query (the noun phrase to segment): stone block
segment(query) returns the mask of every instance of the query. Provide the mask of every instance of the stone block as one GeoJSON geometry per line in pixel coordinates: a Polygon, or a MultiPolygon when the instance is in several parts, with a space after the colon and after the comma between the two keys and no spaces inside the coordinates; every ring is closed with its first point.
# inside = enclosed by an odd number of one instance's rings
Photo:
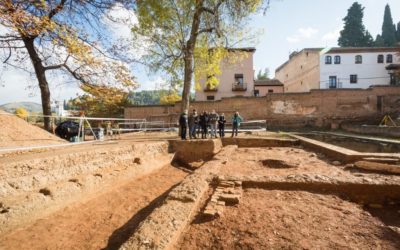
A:
{"type": "Polygon", "coordinates": [[[224,194],[219,197],[219,200],[224,201],[226,205],[234,205],[239,203],[240,197],[239,195],[233,194],[224,194]]]}

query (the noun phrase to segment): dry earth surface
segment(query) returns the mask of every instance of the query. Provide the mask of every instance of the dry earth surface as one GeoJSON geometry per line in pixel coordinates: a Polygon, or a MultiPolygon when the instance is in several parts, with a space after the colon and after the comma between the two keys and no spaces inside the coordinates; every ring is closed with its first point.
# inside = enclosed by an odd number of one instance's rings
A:
{"type": "Polygon", "coordinates": [[[126,183],[116,184],[111,190],[101,190],[103,194],[96,196],[89,197],[84,201],[72,204],[57,212],[37,221],[32,224],[25,227],[19,228],[5,235],[0,235],[0,249],[7,249],[117,249],[132,233],[140,222],[161,202],[166,194],[172,187],[180,182],[186,175],[188,174],[172,166],[167,166],[153,173],[126,183]]]}
{"type": "Polygon", "coordinates": [[[246,189],[240,203],[235,206],[227,206],[221,217],[211,221],[204,221],[199,217],[193,222],[177,247],[181,249],[319,249],[400,249],[400,239],[399,235],[384,225],[382,221],[374,217],[359,205],[341,199],[332,195],[324,195],[298,191],[288,191],[253,189],[246,189]]]}
{"type": "MultiPolygon", "coordinates": [[[[176,133],[139,133],[123,134],[119,140],[71,147],[4,154],[0,158],[0,211],[4,211],[2,201],[11,205],[10,212],[0,213],[5,218],[18,208],[28,212],[34,200],[40,213],[40,199],[47,202],[46,215],[35,218],[32,211],[31,218],[19,226],[0,235],[0,249],[116,249],[130,237],[138,226],[153,210],[159,206],[172,188],[189,174],[170,165],[156,168],[157,163],[170,161],[171,157],[167,152],[167,140],[176,139],[176,133]],[[52,194],[45,194],[41,187],[48,187],[52,194]],[[73,156],[84,157],[79,160],[73,156]],[[30,196],[36,198],[31,201],[30,196]]],[[[214,220],[205,220],[199,214],[187,229],[176,248],[185,249],[272,249],[278,248],[305,249],[349,248],[354,249],[400,249],[400,236],[386,226],[400,227],[400,208],[395,206],[365,210],[362,206],[342,199],[337,196],[298,191],[252,189],[245,189],[240,204],[233,206],[227,206],[222,216],[214,220]]],[[[222,176],[241,177],[285,176],[308,174],[314,174],[323,177],[384,182],[400,182],[400,176],[359,171],[349,166],[329,160],[322,155],[299,147],[267,147],[263,148],[231,148],[228,158],[212,170],[222,176]]],[[[31,126],[21,119],[7,116],[24,130],[39,131],[35,133],[23,134],[11,127],[6,128],[15,137],[7,137],[0,133],[0,148],[3,138],[18,146],[33,145],[28,143],[50,144],[48,140],[54,139],[53,143],[65,142],[42,130],[31,126]],[[18,142],[18,132],[22,136],[18,142]]],[[[244,134],[240,138],[262,137],[283,138],[285,135],[267,132],[252,135],[244,134]]],[[[200,172],[202,168],[203,161],[199,161],[200,172]]]]}
{"type": "Polygon", "coordinates": [[[267,148],[239,148],[231,156],[229,160],[222,168],[219,175],[228,175],[233,177],[238,176],[238,177],[245,176],[249,177],[264,176],[283,176],[305,174],[317,174],[323,177],[344,177],[349,179],[356,178],[363,178],[367,181],[374,181],[378,180],[383,182],[390,181],[396,181],[400,182],[400,175],[385,175],[377,173],[362,171],[354,169],[351,165],[347,165],[339,163],[334,165],[334,161],[327,159],[324,155],[309,151],[299,147],[271,147],[267,148]]]}
{"type": "Polygon", "coordinates": [[[0,147],[30,146],[37,145],[45,145],[66,143],[66,141],[36,126],[32,125],[20,118],[14,115],[5,112],[0,110],[0,147]]]}

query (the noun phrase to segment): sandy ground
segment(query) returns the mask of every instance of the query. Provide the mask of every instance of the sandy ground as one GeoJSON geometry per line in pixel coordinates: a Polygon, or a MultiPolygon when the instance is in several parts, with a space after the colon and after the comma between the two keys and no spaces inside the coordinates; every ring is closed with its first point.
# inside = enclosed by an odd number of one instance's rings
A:
{"type": "Polygon", "coordinates": [[[271,148],[238,148],[221,170],[219,175],[242,176],[284,176],[300,174],[316,174],[330,177],[367,178],[384,181],[389,180],[396,180],[400,182],[400,175],[384,175],[371,172],[362,171],[349,167],[343,164],[337,165],[332,164],[333,162],[320,154],[300,148],[282,147],[275,147],[271,148]],[[270,161],[279,161],[289,166],[285,167],[275,166],[276,164],[267,162],[270,161]]]}
{"type": "Polygon", "coordinates": [[[221,217],[207,222],[198,217],[191,225],[179,244],[179,249],[400,249],[400,236],[384,225],[381,221],[362,209],[359,205],[343,200],[335,196],[315,194],[307,192],[252,189],[246,189],[240,203],[236,206],[227,207],[221,217]]]}
{"type": "Polygon", "coordinates": [[[3,111],[0,111],[0,147],[32,146],[35,145],[43,145],[58,144],[65,143],[66,141],[36,126],[30,124],[17,116],[11,115],[3,111]]]}
{"type": "Polygon", "coordinates": [[[300,148],[278,147],[271,148],[238,148],[235,153],[231,157],[228,162],[223,168],[220,174],[229,175],[263,176],[296,174],[311,173],[317,173],[331,176],[350,175],[341,169],[333,166],[323,157],[319,158],[317,154],[305,150],[300,148]],[[276,160],[281,161],[289,165],[286,169],[285,167],[274,166],[274,164],[263,164],[263,161],[267,161],[270,160],[276,160]]]}
{"type": "Polygon", "coordinates": [[[158,171],[146,176],[113,188],[100,196],[92,197],[85,201],[71,205],[55,213],[28,226],[15,230],[9,234],[0,236],[0,249],[117,249],[132,233],[138,225],[163,199],[166,194],[171,188],[182,180],[188,174],[172,166],[168,166],[158,171]]]}

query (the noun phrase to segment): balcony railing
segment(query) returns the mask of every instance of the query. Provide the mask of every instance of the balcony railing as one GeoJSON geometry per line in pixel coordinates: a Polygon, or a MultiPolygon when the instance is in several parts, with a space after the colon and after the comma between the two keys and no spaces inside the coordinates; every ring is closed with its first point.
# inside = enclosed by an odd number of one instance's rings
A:
{"type": "Polygon", "coordinates": [[[246,91],[247,89],[247,84],[245,83],[233,83],[232,86],[232,91],[246,91]]]}
{"type": "Polygon", "coordinates": [[[337,82],[336,84],[334,83],[326,83],[326,88],[329,89],[339,89],[343,88],[342,83],[343,82],[337,82]]]}
{"type": "Polygon", "coordinates": [[[218,90],[218,88],[217,87],[213,87],[207,86],[204,88],[204,92],[217,92],[218,90]]]}

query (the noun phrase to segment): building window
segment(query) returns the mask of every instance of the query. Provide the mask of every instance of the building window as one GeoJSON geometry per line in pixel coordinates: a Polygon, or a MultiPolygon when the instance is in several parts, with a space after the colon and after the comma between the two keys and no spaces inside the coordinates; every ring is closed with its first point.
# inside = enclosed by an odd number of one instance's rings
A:
{"type": "Polygon", "coordinates": [[[215,100],[215,97],[213,96],[207,96],[207,100],[210,101],[215,100]]]}
{"type": "Polygon", "coordinates": [[[259,90],[254,90],[254,96],[258,97],[259,95],[259,90]]]}
{"type": "Polygon", "coordinates": [[[377,60],[378,63],[384,63],[384,55],[378,55],[377,60]]]}
{"type": "Polygon", "coordinates": [[[386,57],[386,63],[393,63],[393,55],[392,54],[388,54],[386,57]]]}
{"type": "Polygon", "coordinates": [[[337,88],[337,77],[335,76],[329,76],[329,88],[337,88]]]}
{"type": "Polygon", "coordinates": [[[243,74],[235,74],[235,84],[238,85],[243,85],[244,81],[243,74]]]}
{"type": "Polygon", "coordinates": [[[325,59],[325,64],[332,64],[332,57],[330,56],[326,56],[325,59]]]}
{"type": "Polygon", "coordinates": [[[362,64],[362,56],[360,55],[356,55],[355,58],[355,63],[358,64],[362,64]]]}
{"type": "Polygon", "coordinates": [[[357,75],[350,75],[350,83],[354,84],[357,83],[358,79],[357,75]]]}
{"type": "Polygon", "coordinates": [[[268,89],[268,93],[273,93],[274,92],[273,89],[268,89]]]}
{"type": "Polygon", "coordinates": [[[334,64],[340,64],[341,62],[341,57],[339,56],[335,56],[334,59],[334,64]]]}

